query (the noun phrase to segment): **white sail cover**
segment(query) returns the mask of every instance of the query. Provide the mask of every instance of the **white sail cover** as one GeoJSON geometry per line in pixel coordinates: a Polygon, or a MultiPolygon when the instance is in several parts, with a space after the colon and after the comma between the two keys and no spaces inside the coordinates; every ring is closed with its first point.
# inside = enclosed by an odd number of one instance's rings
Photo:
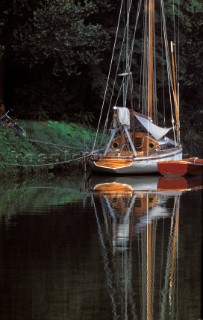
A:
{"type": "Polygon", "coordinates": [[[126,125],[127,128],[130,128],[130,113],[128,108],[124,107],[116,107],[118,115],[118,118],[121,125],[126,125]]]}
{"type": "Polygon", "coordinates": [[[159,140],[165,136],[172,128],[162,128],[154,124],[149,120],[145,118],[135,114],[135,116],[138,120],[149,133],[157,140],[159,140]]]}

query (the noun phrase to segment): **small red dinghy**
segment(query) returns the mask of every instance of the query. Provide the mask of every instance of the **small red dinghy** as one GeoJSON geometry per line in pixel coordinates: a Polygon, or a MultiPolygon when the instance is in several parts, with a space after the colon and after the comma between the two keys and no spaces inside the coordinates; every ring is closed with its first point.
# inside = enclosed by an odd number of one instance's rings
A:
{"type": "Polygon", "coordinates": [[[196,158],[194,157],[195,158],[190,158],[179,160],[164,161],[158,162],[158,170],[161,175],[182,175],[180,176],[189,175],[202,175],[203,173],[203,159],[196,158]]]}

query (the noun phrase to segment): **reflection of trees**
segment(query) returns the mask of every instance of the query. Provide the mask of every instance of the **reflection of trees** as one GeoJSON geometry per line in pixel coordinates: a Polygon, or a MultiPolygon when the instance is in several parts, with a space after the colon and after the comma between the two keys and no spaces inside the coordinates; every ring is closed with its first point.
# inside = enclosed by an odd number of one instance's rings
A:
{"type": "Polygon", "coordinates": [[[67,177],[66,179],[60,177],[60,179],[30,179],[22,182],[16,181],[8,181],[5,183],[1,183],[0,204],[0,214],[8,214],[12,215],[18,210],[27,212],[31,208],[38,208],[50,206],[50,208],[53,206],[66,204],[68,203],[81,201],[83,195],[79,190],[81,186],[81,181],[78,179],[74,179],[74,183],[71,179],[67,177]]]}

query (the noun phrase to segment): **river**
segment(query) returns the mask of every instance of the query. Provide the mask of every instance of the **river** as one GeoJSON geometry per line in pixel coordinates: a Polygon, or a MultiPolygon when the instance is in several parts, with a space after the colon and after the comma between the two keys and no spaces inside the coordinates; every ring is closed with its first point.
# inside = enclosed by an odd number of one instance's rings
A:
{"type": "Polygon", "coordinates": [[[195,320],[202,319],[202,207],[202,181],[200,177],[164,179],[159,176],[129,177],[107,177],[91,176],[87,178],[79,176],[35,178],[21,180],[0,182],[0,320],[114,320],[118,319],[157,320],[180,319],[195,320]]]}

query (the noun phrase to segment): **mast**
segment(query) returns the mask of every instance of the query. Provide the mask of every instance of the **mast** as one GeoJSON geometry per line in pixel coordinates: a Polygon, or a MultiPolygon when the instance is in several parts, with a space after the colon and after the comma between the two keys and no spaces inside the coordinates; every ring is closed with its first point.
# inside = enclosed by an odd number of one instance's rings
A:
{"type": "Polygon", "coordinates": [[[128,87],[130,74],[129,65],[129,23],[130,5],[130,1],[128,0],[126,2],[125,23],[125,25],[124,26],[126,30],[125,33],[125,58],[123,76],[123,107],[126,107],[128,92],[128,87]]]}
{"type": "Polygon", "coordinates": [[[171,42],[171,52],[172,70],[173,80],[174,94],[175,112],[176,119],[177,131],[177,140],[179,144],[180,142],[180,128],[179,111],[178,97],[177,88],[176,74],[175,65],[175,61],[174,48],[174,44],[175,43],[171,42]]]}
{"type": "Polygon", "coordinates": [[[149,62],[148,69],[148,108],[149,116],[152,120],[153,110],[153,46],[154,26],[154,0],[148,0],[148,14],[149,28],[148,35],[149,37],[148,42],[149,40],[148,49],[148,64],[149,62]]]}

